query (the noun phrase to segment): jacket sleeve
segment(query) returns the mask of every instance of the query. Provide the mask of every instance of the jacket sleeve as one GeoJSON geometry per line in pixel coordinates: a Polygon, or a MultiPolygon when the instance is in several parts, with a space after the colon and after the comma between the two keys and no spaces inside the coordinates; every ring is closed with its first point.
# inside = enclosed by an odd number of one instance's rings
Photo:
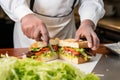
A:
{"type": "Polygon", "coordinates": [[[99,20],[100,19],[104,16],[105,13],[103,0],[80,0],[79,14],[80,16],[81,22],[86,19],[89,19],[93,21],[96,26],[97,24],[97,23],[99,20]]]}
{"type": "Polygon", "coordinates": [[[0,0],[0,4],[2,8],[11,19],[16,22],[21,20],[21,18],[28,14],[33,13],[29,8],[28,4],[27,4],[26,0],[0,0]]]}

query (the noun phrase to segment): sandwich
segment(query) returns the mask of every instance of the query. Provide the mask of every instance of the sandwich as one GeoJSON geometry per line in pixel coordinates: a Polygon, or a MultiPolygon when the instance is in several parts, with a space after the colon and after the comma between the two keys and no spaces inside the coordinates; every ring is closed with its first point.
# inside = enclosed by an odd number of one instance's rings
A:
{"type": "Polygon", "coordinates": [[[75,41],[74,39],[66,39],[64,40],[59,40],[59,58],[69,62],[72,63],[78,64],[88,62],[92,56],[94,56],[96,55],[91,53],[92,50],[89,48],[88,49],[88,45],[87,47],[88,43],[89,42],[80,40],[76,42],[75,41]]]}
{"type": "Polygon", "coordinates": [[[45,61],[45,62],[53,60],[58,58],[58,47],[59,39],[57,38],[53,39],[49,39],[51,40],[49,42],[50,46],[46,45],[41,41],[37,41],[30,45],[32,46],[29,47],[29,51],[26,53],[27,57],[35,59],[41,61],[45,61]],[[51,50],[51,46],[53,49],[54,50],[51,50]]]}
{"type": "Polygon", "coordinates": [[[26,53],[27,57],[29,57],[40,61],[44,61],[46,62],[51,61],[57,59],[61,59],[68,62],[78,64],[88,62],[90,60],[91,56],[96,55],[94,54],[93,54],[89,51],[93,51],[92,50],[88,48],[87,43],[88,45],[87,41],[80,40],[76,42],[75,43],[74,39],[67,39],[61,40],[57,38],[53,39],[50,39],[49,44],[51,45],[51,47],[48,45],[46,45],[41,41],[37,41],[31,45],[28,52],[26,53]],[[52,47],[53,49],[53,50],[50,48],[52,47]]]}

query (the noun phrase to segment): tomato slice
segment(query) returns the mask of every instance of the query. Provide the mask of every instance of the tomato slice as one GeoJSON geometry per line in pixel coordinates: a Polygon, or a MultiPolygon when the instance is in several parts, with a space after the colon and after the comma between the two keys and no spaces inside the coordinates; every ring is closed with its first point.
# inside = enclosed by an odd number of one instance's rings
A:
{"type": "Polygon", "coordinates": [[[75,55],[80,55],[80,53],[76,51],[75,51],[71,53],[75,55]]]}
{"type": "Polygon", "coordinates": [[[80,52],[76,51],[74,48],[68,47],[64,47],[64,50],[70,52],[75,55],[80,55],[80,52]]]}
{"type": "Polygon", "coordinates": [[[45,47],[40,50],[41,51],[47,51],[51,50],[47,47],[45,47]]]}
{"type": "MultiPolygon", "coordinates": [[[[34,54],[37,56],[38,56],[43,53],[51,50],[50,49],[49,47],[45,47],[43,48],[39,51],[34,54]]],[[[58,46],[56,45],[52,45],[52,46],[55,52],[56,51],[58,50],[58,46]]]]}
{"type": "Polygon", "coordinates": [[[55,52],[56,51],[58,50],[58,46],[56,45],[52,45],[52,46],[55,52]]]}
{"type": "Polygon", "coordinates": [[[51,50],[47,47],[45,47],[43,48],[39,51],[34,54],[37,56],[38,56],[43,53],[51,50]]]}

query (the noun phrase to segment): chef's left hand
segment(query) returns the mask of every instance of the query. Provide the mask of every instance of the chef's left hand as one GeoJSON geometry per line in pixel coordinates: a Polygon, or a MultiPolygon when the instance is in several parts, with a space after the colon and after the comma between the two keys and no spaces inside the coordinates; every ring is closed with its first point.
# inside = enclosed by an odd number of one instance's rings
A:
{"type": "Polygon", "coordinates": [[[87,20],[82,21],[80,26],[76,32],[75,40],[77,41],[78,40],[81,38],[86,38],[88,42],[88,47],[92,49],[92,50],[96,50],[99,46],[99,44],[100,42],[98,37],[94,31],[95,25],[92,21],[87,19],[87,20]]]}

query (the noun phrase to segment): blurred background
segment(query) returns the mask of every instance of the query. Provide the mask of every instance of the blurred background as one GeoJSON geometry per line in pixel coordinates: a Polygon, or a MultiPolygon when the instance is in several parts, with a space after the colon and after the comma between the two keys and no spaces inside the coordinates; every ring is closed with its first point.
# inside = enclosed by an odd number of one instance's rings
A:
{"type": "MultiPolygon", "coordinates": [[[[120,0],[103,0],[104,2],[104,7],[106,12],[103,18],[98,22],[96,30],[95,30],[102,44],[103,43],[111,43],[120,41],[120,0]]],[[[78,29],[80,23],[79,19],[78,15],[79,16],[77,11],[78,9],[76,6],[75,11],[75,15],[76,25],[78,29]]]]}
{"type": "MultiPolygon", "coordinates": [[[[97,34],[100,39],[101,43],[117,42],[120,41],[120,0],[104,0],[104,5],[105,3],[104,9],[105,7],[106,12],[105,16],[99,21],[97,26],[96,30],[95,30],[97,34]]],[[[4,12],[1,8],[0,6],[0,38],[1,36],[0,41],[0,48],[13,48],[13,35],[14,21],[11,20],[4,12]]],[[[78,12],[77,13],[78,7],[76,7],[74,11],[75,14],[76,28],[78,28],[80,23],[78,12]]]]}
{"type": "Polygon", "coordinates": [[[1,8],[0,6],[0,48],[12,48],[13,46],[13,33],[14,23],[4,12],[1,8]]]}

